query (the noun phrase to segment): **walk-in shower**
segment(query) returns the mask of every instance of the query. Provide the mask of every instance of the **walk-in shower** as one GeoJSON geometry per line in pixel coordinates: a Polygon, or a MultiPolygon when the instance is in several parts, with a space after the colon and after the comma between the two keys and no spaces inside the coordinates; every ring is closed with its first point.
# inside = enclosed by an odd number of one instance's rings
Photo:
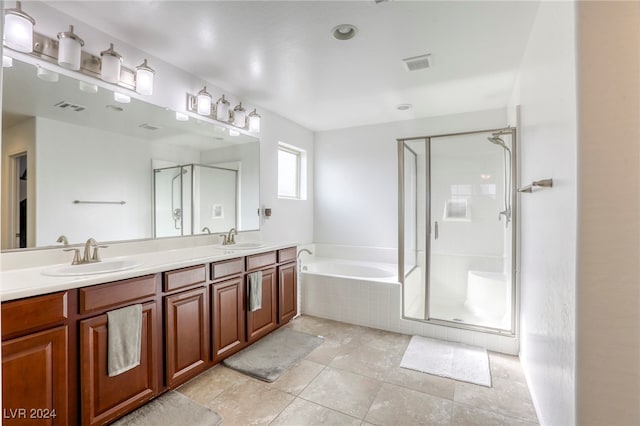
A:
{"type": "Polygon", "coordinates": [[[516,290],[515,283],[515,225],[517,217],[514,199],[514,182],[516,178],[516,152],[515,128],[398,139],[399,184],[399,278],[403,285],[403,317],[453,326],[507,334],[515,333],[516,290]]]}

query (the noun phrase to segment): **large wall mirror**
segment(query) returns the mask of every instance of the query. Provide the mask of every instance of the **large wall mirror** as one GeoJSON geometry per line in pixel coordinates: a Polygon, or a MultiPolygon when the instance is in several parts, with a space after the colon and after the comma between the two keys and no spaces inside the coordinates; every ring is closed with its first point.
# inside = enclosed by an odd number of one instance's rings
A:
{"type": "Polygon", "coordinates": [[[14,60],[13,67],[4,68],[2,114],[2,250],[54,246],[63,234],[70,244],[81,243],[91,236],[100,241],[118,241],[224,232],[233,227],[242,231],[259,230],[259,139],[241,132],[229,132],[228,128],[191,117],[186,121],[177,121],[175,112],[134,99],[127,103],[116,102],[112,91],[87,84],[63,75],[50,76],[33,65],[14,60]]]}

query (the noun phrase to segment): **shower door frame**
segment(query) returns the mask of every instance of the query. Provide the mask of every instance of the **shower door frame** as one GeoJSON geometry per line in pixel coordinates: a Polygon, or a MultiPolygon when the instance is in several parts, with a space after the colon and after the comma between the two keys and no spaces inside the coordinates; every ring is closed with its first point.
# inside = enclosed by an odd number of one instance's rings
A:
{"type": "Polygon", "coordinates": [[[518,279],[519,273],[519,219],[519,202],[517,189],[519,182],[518,170],[519,158],[517,154],[517,130],[513,127],[491,129],[401,138],[396,139],[397,143],[398,163],[398,279],[402,286],[401,303],[402,319],[422,322],[456,328],[512,337],[517,337],[519,324],[519,284],[518,279]],[[432,234],[431,225],[431,194],[425,197],[426,221],[429,225],[425,227],[425,269],[426,282],[424,318],[406,317],[405,312],[405,277],[404,234],[405,230],[404,217],[404,207],[406,198],[404,176],[404,154],[405,142],[409,141],[424,140],[427,149],[425,154],[426,178],[426,185],[429,191],[431,183],[430,150],[432,139],[477,134],[482,133],[498,133],[502,135],[511,135],[512,148],[511,179],[512,229],[511,234],[512,244],[511,263],[511,326],[509,330],[439,319],[430,318],[430,311],[429,306],[431,286],[429,280],[431,264],[431,238],[432,234]]]}

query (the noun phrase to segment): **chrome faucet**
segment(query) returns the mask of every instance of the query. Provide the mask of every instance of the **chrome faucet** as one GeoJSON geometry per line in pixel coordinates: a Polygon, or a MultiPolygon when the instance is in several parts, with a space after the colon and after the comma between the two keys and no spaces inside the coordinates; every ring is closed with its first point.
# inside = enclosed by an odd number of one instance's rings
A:
{"type": "Polygon", "coordinates": [[[56,241],[56,242],[61,243],[66,246],[66,245],[70,245],[69,244],[67,237],[64,235],[60,235],[56,241]]]}
{"type": "MultiPolygon", "coordinates": [[[[303,248],[304,249],[300,249],[297,254],[297,260],[299,261],[301,253],[308,253],[309,255],[313,255],[313,254],[309,249],[303,248]]],[[[298,262],[298,273],[303,272],[301,271],[306,270],[306,267],[303,268],[302,263],[303,262],[298,262]]]]}
{"type": "Polygon", "coordinates": [[[237,235],[237,231],[235,228],[231,228],[228,233],[229,234],[223,235],[222,234],[223,242],[222,240],[222,245],[228,245],[235,244],[235,235],[237,235]]]}
{"type": "Polygon", "coordinates": [[[101,260],[98,249],[101,248],[107,248],[108,246],[103,245],[99,245],[94,238],[89,238],[86,242],[84,248],[84,252],[82,257],[80,257],[80,249],[76,248],[64,249],[63,251],[74,251],[74,257],[72,261],[72,265],[100,262],[101,260]],[[93,246],[93,253],[91,253],[91,249],[93,246]]]}
{"type": "Polygon", "coordinates": [[[204,232],[202,233],[206,232],[207,234],[211,234],[211,232],[209,228],[210,227],[206,227],[206,226],[202,228],[201,232],[204,232]]]}

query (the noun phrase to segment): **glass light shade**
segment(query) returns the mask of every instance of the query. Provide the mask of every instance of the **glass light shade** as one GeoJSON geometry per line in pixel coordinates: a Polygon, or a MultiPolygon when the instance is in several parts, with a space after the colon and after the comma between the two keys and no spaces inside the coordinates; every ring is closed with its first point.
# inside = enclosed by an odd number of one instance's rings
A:
{"type": "Polygon", "coordinates": [[[57,37],[59,38],[58,61],[59,65],[65,68],[73,70],[79,70],[81,65],[81,60],[82,46],[84,45],[84,41],[75,34],[74,34],[72,25],[71,24],[68,31],[59,33],[57,37]]]}
{"type": "Polygon", "coordinates": [[[17,2],[15,9],[5,9],[3,42],[5,46],[17,51],[29,53],[33,52],[33,27],[35,24],[35,20],[21,10],[21,2],[17,2]]]}
{"type": "Polygon", "coordinates": [[[220,121],[228,121],[229,119],[229,115],[230,105],[228,101],[226,100],[224,95],[222,95],[222,96],[216,103],[216,119],[220,121]]]}
{"type": "Polygon", "coordinates": [[[117,84],[120,80],[120,76],[122,60],[122,56],[113,50],[113,44],[110,44],[110,48],[106,50],[101,52],[101,79],[104,81],[117,84]]]}
{"type": "Polygon", "coordinates": [[[147,59],[145,59],[143,63],[136,68],[136,90],[139,94],[144,95],[153,95],[153,88],[155,71],[147,65],[147,59]]]}
{"type": "Polygon", "coordinates": [[[247,113],[245,109],[240,102],[233,110],[233,125],[243,128],[246,126],[246,121],[247,113]]]}
{"type": "Polygon", "coordinates": [[[189,120],[189,116],[183,113],[177,112],[176,113],[176,120],[181,121],[187,121],[189,120]]]}
{"type": "Polygon", "coordinates": [[[206,91],[206,85],[203,90],[200,91],[197,95],[197,112],[198,114],[207,116],[211,115],[212,100],[212,96],[206,91]]]}
{"type": "Polygon", "coordinates": [[[13,66],[13,58],[6,56],[3,55],[3,67],[8,68],[13,66]]]}
{"type": "Polygon", "coordinates": [[[79,89],[82,91],[87,93],[94,94],[98,92],[98,86],[93,84],[88,83],[83,81],[79,81],[79,89]]]}
{"type": "Polygon", "coordinates": [[[114,92],[114,99],[116,102],[123,103],[129,103],[131,102],[131,98],[127,95],[122,94],[117,92],[114,92]]]}
{"type": "Polygon", "coordinates": [[[256,108],[248,115],[249,127],[249,131],[258,133],[259,131],[260,133],[261,123],[261,116],[256,112],[256,108]]]}
{"type": "Polygon", "coordinates": [[[232,136],[239,136],[240,134],[239,132],[233,129],[230,129],[229,131],[229,135],[232,136]]]}
{"type": "Polygon", "coordinates": [[[42,80],[44,81],[51,82],[58,82],[59,78],[59,74],[55,72],[42,68],[38,66],[37,69],[37,77],[42,80]]]}

